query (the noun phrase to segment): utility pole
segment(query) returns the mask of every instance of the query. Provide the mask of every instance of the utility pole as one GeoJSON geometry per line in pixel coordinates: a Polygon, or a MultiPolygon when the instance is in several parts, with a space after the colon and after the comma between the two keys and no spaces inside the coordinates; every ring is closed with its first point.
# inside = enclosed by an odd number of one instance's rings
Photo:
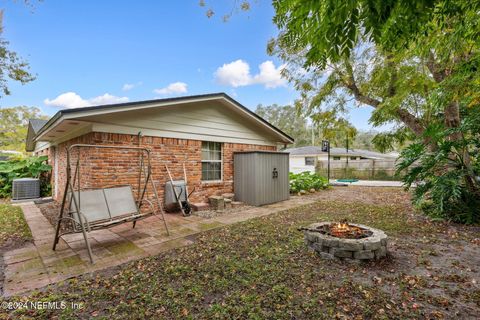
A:
{"type": "Polygon", "coordinates": [[[312,128],[311,132],[312,130],[311,134],[312,146],[316,145],[315,144],[314,130],[315,128],[314,122],[312,122],[312,128]]]}
{"type": "Polygon", "coordinates": [[[349,162],[349,157],[348,152],[349,152],[348,148],[349,150],[349,141],[348,136],[348,132],[347,130],[346,139],[346,153],[347,155],[346,160],[345,177],[346,179],[347,177],[348,168],[349,162]]]}
{"type": "Polygon", "coordinates": [[[327,174],[328,183],[330,183],[330,142],[327,140],[322,140],[322,152],[329,152],[327,153],[328,157],[328,161],[327,174]]]}

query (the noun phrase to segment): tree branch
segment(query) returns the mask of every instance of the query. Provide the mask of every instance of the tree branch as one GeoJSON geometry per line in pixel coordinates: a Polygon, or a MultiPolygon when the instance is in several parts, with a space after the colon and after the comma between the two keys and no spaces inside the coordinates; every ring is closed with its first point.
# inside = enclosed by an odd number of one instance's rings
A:
{"type": "Polygon", "coordinates": [[[426,65],[433,77],[436,82],[439,83],[443,81],[445,79],[446,75],[446,70],[439,68],[438,64],[435,62],[435,58],[434,53],[430,51],[426,64],[426,65]]]}
{"type": "MultiPolygon", "coordinates": [[[[356,83],[352,68],[349,62],[346,62],[347,72],[347,81],[343,83],[351,92],[354,96],[356,100],[364,104],[377,108],[381,105],[382,101],[375,98],[370,97],[362,93],[358,87],[356,83]]],[[[396,112],[400,120],[418,136],[422,135],[424,131],[424,128],[419,119],[406,110],[401,108],[397,108],[396,112]]],[[[389,94],[394,95],[395,91],[394,84],[395,78],[391,82],[389,89],[389,94]]],[[[396,75],[392,76],[396,77],[396,75]]]]}
{"type": "Polygon", "coordinates": [[[396,68],[395,67],[393,60],[393,54],[387,54],[387,58],[386,56],[387,61],[386,63],[388,67],[389,67],[391,72],[391,76],[389,85],[387,93],[389,97],[393,97],[396,93],[396,82],[398,77],[396,68]]]}
{"type": "Polygon", "coordinates": [[[353,69],[349,61],[345,61],[346,70],[347,72],[346,79],[347,80],[343,81],[345,86],[349,89],[354,96],[356,100],[364,104],[366,104],[376,108],[381,104],[381,101],[377,99],[367,96],[360,91],[356,83],[356,81],[353,73],[353,69]]]}

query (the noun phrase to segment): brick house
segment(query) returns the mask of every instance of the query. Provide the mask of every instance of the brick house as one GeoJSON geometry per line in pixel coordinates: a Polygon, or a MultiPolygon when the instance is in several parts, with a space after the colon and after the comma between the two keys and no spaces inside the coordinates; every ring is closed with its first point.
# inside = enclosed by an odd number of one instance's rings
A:
{"type": "MultiPolygon", "coordinates": [[[[153,179],[163,199],[163,187],[168,178],[164,165],[167,164],[174,178],[183,179],[183,163],[186,167],[189,189],[195,188],[191,201],[196,202],[203,202],[211,195],[233,192],[233,151],[259,150],[274,151],[280,147],[292,143],[293,139],[224,93],[201,95],[61,110],[48,121],[34,120],[30,122],[27,137],[27,150],[37,155],[47,155],[52,168],[52,195],[55,200],[60,201],[64,191],[66,176],[66,147],[79,143],[105,145],[120,145],[145,147],[151,149],[153,179]]],[[[97,149],[89,154],[82,169],[82,187],[97,188],[122,184],[135,184],[138,178],[133,169],[139,162],[138,154],[112,150],[97,149]]]]}

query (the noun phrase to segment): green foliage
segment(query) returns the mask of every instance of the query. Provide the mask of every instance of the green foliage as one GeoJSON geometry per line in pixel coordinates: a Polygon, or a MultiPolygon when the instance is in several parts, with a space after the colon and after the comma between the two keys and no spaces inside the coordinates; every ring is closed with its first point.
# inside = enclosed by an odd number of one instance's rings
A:
{"type": "Polygon", "coordinates": [[[402,128],[397,130],[386,132],[382,132],[378,133],[373,137],[371,141],[375,146],[376,149],[382,152],[386,152],[390,150],[394,150],[398,149],[412,141],[415,140],[415,135],[411,131],[406,128],[402,128]]]}
{"type": "Polygon", "coordinates": [[[255,112],[264,119],[295,139],[294,146],[300,146],[311,145],[311,130],[308,126],[306,117],[297,111],[295,107],[289,105],[281,106],[275,104],[267,106],[258,105],[255,112]]]}
{"type": "Polygon", "coordinates": [[[17,206],[13,206],[8,204],[0,204],[0,246],[4,244],[8,241],[23,241],[28,240],[32,238],[30,230],[26,222],[21,208],[17,206]]]}
{"type": "Polygon", "coordinates": [[[10,197],[12,190],[12,183],[13,179],[27,177],[40,178],[41,184],[41,195],[44,196],[49,195],[51,190],[50,181],[50,172],[52,168],[51,166],[47,164],[47,156],[41,156],[39,157],[31,157],[23,159],[18,159],[6,161],[0,161],[0,198],[5,198],[10,197]]]}
{"type": "Polygon", "coordinates": [[[320,145],[322,140],[329,140],[332,146],[337,146],[344,147],[348,136],[351,145],[358,133],[357,129],[346,119],[336,117],[336,115],[328,112],[311,114],[302,109],[298,106],[279,106],[275,104],[270,106],[265,106],[259,105],[255,112],[263,118],[295,139],[294,147],[308,146],[313,145],[320,145]],[[314,123],[308,124],[308,119],[314,123]]]}
{"type": "Polygon", "coordinates": [[[461,124],[458,128],[447,129],[439,125],[431,125],[426,132],[426,137],[432,141],[438,147],[432,152],[421,143],[414,143],[403,151],[397,168],[398,172],[405,172],[404,181],[408,189],[417,183],[414,193],[414,201],[425,213],[434,217],[465,223],[480,223],[480,170],[478,153],[480,149],[480,114],[478,108],[466,110],[461,124]],[[452,141],[451,136],[456,133],[462,134],[464,138],[452,141]]]}
{"type": "Polygon", "coordinates": [[[480,103],[480,20],[478,16],[480,1],[446,0],[430,0],[412,1],[394,0],[373,2],[369,0],[348,1],[320,0],[275,0],[274,5],[276,13],[274,20],[280,30],[278,37],[269,44],[269,53],[278,55],[286,64],[283,74],[301,93],[300,104],[307,110],[321,114],[329,113],[343,119],[348,111],[348,101],[355,100],[358,105],[373,107],[370,123],[375,126],[390,125],[392,129],[375,137],[373,141],[378,148],[384,151],[415,142],[405,150],[399,170],[405,172],[407,187],[418,181],[414,199],[428,202],[429,211],[440,217],[470,223],[478,221],[478,202],[480,198],[478,175],[478,137],[480,128],[467,124],[472,122],[464,116],[479,122],[478,116],[480,103]]]}
{"type": "Polygon", "coordinates": [[[463,17],[471,18],[463,21],[464,28],[457,30],[457,36],[469,39],[478,39],[478,15],[478,1],[422,0],[413,1],[397,0],[382,1],[360,0],[274,0],[273,5],[276,13],[273,20],[280,30],[277,41],[282,46],[287,45],[294,52],[302,51],[305,58],[304,68],[325,68],[328,63],[336,63],[347,57],[351,56],[360,38],[392,52],[409,46],[414,38],[420,35],[430,35],[436,31],[431,24],[433,22],[446,29],[450,26],[449,22],[454,18],[463,17]]]}
{"type": "Polygon", "coordinates": [[[448,114],[442,112],[444,107],[434,102],[439,98],[452,102],[467,94],[478,101],[480,97],[477,90],[469,90],[478,78],[478,68],[471,65],[479,56],[478,38],[480,34],[478,14],[480,7],[480,1],[464,1],[430,0],[411,2],[399,0],[386,1],[373,4],[369,0],[347,1],[322,0],[318,1],[278,0],[273,3],[276,11],[274,21],[280,29],[279,37],[269,43],[269,52],[280,57],[286,64],[283,74],[301,93],[299,104],[306,110],[323,114],[327,112],[343,118],[348,111],[349,102],[353,99],[360,105],[367,105],[374,108],[370,121],[375,126],[394,125],[392,130],[374,141],[379,149],[387,150],[423,135],[425,128],[433,121],[441,122],[448,114]],[[461,81],[451,81],[462,66],[470,66],[462,70],[470,75],[461,81]]]}
{"type": "Polygon", "coordinates": [[[419,57],[413,52],[393,54],[387,54],[370,43],[361,43],[352,56],[336,64],[331,64],[327,70],[314,70],[307,72],[303,71],[302,63],[305,59],[301,53],[292,53],[289,47],[282,48],[278,46],[276,52],[287,64],[284,74],[301,94],[298,104],[318,122],[318,126],[328,128],[332,123],[346,121],[353,106],[368,106],[373,109],[370,120],[371,124],[376,127],[387,125],[392,128],[389,132],[382,133],[373,141],[375,149],[382,151],[398,150],[421,133],[425,125],[432,121],[433,113],[427,97],[430,91],[436,87],[435,81],[429,77],[429,72],[419,57]],[[354,99],[356,104],[350,103],[354,99]]]}
{"type": "Polygon", "coordinates": [[[331,111],[318,112],[314,113],[311,117],[314,122],[315,127],[320,136],[321,139],[329,140],[331,146],[342,147],[346,147],[347,141],[349,141],[349,148],[352,148],[352,143],[355,139],[358,133],[357,129],[347,120],[341,117],[337,117],[335,113],[331,111]]]}
{"type": "Polygon", "coordinates": [[[296,193],[302,190],[308,191],[311,189],[320,190],[328,188],[328,181],[326,178],[315,173],[305,172],[300,173],[296,174],[289,172],[290,188],[290,192],[296,193]]]}
{"type": "Polygon", "coordinates": [[[28,125],[28,119],[45,119],[48,117],[41,114],[40,109],[34,107],[18,106],[19,107],[4,108],[0,108],[0,149],[20,151],[25,153],[25,140],[27,135],[28,125]]]}

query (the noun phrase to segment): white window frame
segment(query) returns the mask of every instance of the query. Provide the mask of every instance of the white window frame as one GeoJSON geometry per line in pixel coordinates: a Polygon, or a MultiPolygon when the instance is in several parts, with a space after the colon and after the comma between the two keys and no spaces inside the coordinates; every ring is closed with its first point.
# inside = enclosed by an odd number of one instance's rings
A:
{"type": "Polygon", "coordinates": [[[203,168],[201,168],[201,182],[206,184],[211,183],[223,182],[223,156],[224,158],[223,151],[223,143],[219,142],[210,141],[202,141],[202,144],[200,152],[201,152],[201,163],[212,163],[212,162],[216,163],[220,163],[220,179],[212,180],[203,180],[203,168]],[[207,143],[218,143],[220,146],[220,160],[203,160],[202,155],[203,150],[204,152],[203,145],[204,142],[207,143]]]}

